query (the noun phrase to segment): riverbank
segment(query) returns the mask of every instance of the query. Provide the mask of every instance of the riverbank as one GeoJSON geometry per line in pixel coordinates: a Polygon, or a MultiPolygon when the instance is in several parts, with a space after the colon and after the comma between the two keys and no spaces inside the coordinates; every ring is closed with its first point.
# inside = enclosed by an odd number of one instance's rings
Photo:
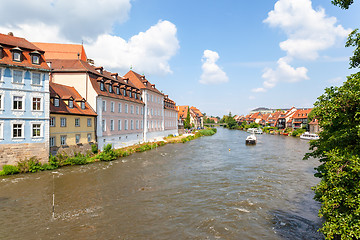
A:
{"type": "Polygon", "coordinates": [[[35,157],[19,161],[16,166],[12,165],[4,165],[2,170],[0,172],[0,176],[10,175],[22,173],[32,173],[41,171],[58,169],[58,168],[71,165],[83,165],[101,161],[111,161],[128,156],[136,152],[142,152],[154,149],[158,147],[163,146],[169,143],[185,143],[187,142],[203,136],[210,136],[218,132],[215,127],[192,132],[191,134],[186,134],[176,137],[171,135],[163,139],[163,141],[149,142],[138,144],[123,148],[117,149],[113,149],[111,144],[106,145],[102,151],[99,151],[96,146],[92,147],[92,151],[85,154],[77,153],[73,156],[69,156],[65,154],[58,154],[55,156],[50,155],[48,163],[43,164],[35,157]]]}

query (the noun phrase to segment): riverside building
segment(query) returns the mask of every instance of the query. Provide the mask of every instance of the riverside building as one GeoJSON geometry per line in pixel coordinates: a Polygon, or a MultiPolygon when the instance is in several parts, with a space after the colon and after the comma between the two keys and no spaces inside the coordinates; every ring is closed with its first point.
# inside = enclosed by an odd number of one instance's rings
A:
{"type": "Polygon", "coordinates": [[[14,165],[18,161],[35,156],[43,162],[48,161],[49,149],[49,75],[50,69],[44,57],[44,51],[23,38],[15,37],[10,32],[8,35],[0,34],[0,154],[0,168],[6,164],[10,164],[14,165]]]}

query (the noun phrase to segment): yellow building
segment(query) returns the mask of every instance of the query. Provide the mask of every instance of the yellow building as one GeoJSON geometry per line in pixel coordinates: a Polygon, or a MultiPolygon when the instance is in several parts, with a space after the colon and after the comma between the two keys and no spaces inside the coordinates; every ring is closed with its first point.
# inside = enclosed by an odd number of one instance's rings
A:
{"type": "Polygon", "coordinates": [[[95,112],[74,88],[50,82],[50,137],[49,141],[50,145],[50,151],[53,155],[59,152],[64,152],[68,154],[71,154],[75,152],[85,152],[90,150],[92,144],[96,144],[96,119],[97,115],[95,112]]]}

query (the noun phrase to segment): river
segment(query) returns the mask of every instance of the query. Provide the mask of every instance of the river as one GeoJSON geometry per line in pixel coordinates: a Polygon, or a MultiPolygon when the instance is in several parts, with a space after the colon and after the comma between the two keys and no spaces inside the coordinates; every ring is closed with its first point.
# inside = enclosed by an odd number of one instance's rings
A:
{"type": "Polygon", "coordinates": [[[303,161],[302,157],[308,150],[308,142],[297,138],[271,135],[258,135],[258,143],[254,146],[245,146],[245,139],[248,134],[242,131],[230,130],[218,128],[218,132],[210,137],[203,137],[184,144],[171,144],[143,153],[137,153],[125,158],[110,162],[103,162],[82,166],[74,166],[32,174],[17,175],[0,178],[0,239],[172,239],[323,239],[316,229],[322,224],[317,215],[320,206],[313,198],[311,187],[316,185],[319,180],[313,176],[318,162],[314,160],[303,161]],[[55,209],[53,218],[53,192],[55,197],[55,209]]]}

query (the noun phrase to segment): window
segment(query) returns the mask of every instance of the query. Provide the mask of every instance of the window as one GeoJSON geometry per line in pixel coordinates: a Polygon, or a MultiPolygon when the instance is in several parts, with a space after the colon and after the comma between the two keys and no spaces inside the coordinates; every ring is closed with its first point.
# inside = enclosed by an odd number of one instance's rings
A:
{"type": "Polygon", "coordinates": [[[125,113],[128,113],[128,104],[125,104],[125,113]]]}
{"type": "Polygon", "coordinates": [[[60,126],[62,127],[66,127],[66,118],[62,118],[64,117],[60,118],[60,126]]]}
{"type": "Polygon", "coordinates": [[[116,91],[117,95],[120,95],[120,88],[118,87],[117,86],[116,91]]]}
{"type": "Polygon", "coordinates": [[[4,123],[2,122],[0,122],[0,139],[3,139],[3,127],[4,123]]]}
{"type": "Polygon", "coordinates": [[[14,70],[13,73],[13,83],[23,83],[23,73],[22,71],[14,70]]]}
{"type": "Polygon", "coordinates": [[[40,56],[38,55],[33,54],[31,57],[33,65],[34,64],[40,64],[40,56]]]}
{"type": "Polygon", "coordinates": [[[121,113],[122,111],[122,104],[120,102],[118,105],[118,112],[121,113]]]}
{"type": "Polygon", "coordinates": [[[56,138],[54,137],[50,137],[50,147],[54,147],[56,144],[56,138]]]}
{"type": "Polygon", "coordinates": [[[90,142],[92,141],[92,135],[93,134],[89,133],[87,135],[87,141],[90,142]]]}
{"type": "Polygon", "coordinates": [[[113,131],[114,131],[114,120],[110,120],[110,130],[113,131]]]}
{"type": "Polygon", "coordinates": [[[102,131],[105,132],[106,130],[106,121],[104,120],[102,120],[102,131]]]}
{"type": "Polygon", "coordinates": [[[35,123],[37,124],[32,124],[32,135],[33,139],[35,137],[41,137],[41,124],[39,123],[35,123]]]}
{"type": "Polygon", "coordinates": [[[144,113],[144,109],[145,108],[141,107],[141,115],[145,114],[144,113]]]}
{"type": "Polygon", "coordinates": [[[134,124],[132,119],[131,121],[131,130],[135,129],[134,128],[134,124]]]}
{"type": "Polygon", "coordinates": [[[80,127],[80,118],[76,118],[75,121],[75,127],[80,127]]]}
{"type": "Polygon", "coordinates": [[[112,93],[113,91],[112,85],[109,85],[109,92],[112,93]]]}
{"type": "Polygon", "coordinates": [[[69,108],[73,108],[74,107],[73,102],[73,100],[69,100],[69,105],[68,103],[69,108]]]}
{"type": "Polygon", "coordinates": [[[140,126],[141,124],[141,129],[143,129],[143,120],[141,120],[140,126]]]}
{"type": "Polygon", "coordinates": [[[22,110],[23,108],[23,97],[21,96],[14,96],[13,99],[13,110],[22,110]]]}
{"type": "Polygon", "coordinates": [[[59,107],[59,98],[54,98],[54,105],[55,107],[59,107]]]}
{"type": "Polygon", "coordinates": [[[81,103],[81,109],[83,109],[84,111],[85,107],[85,102],[83,100],[81,103]]]}
{"type": "Polygon", "coordinates": [[[67,137],[66,135],[62,135],[61,137],[60,135],[60,143],[62,146],[66,145],[66,141],[67,137]]]}
{"type": "Polygon", "coordinates": [[[41,98],[37,97],[34,97],[32,101],[32,110],[35,111],[40,111],[41,109],[41,98]]]}
{"type": "Polygon", "coordinates": [[[50,127],[55,127],[56,125],[56,118],[54,117],[50,117],[50,127]]]}
{"type": "Polygon", "coordinates": [[[128,120],[125,120],[125,124],[124,129],[127,130],[128,130],[128,120]]]}
{"type": "Polygon", "coordinates": [[[79,144],[80,142],[80,134],[76,134],[75,137],[76,144],[79,144]]]}
{"type": "Polygon", "coordinates": [[[126,96],[126,89],[123,89],[123,96],[126,96]]]}
{"type": "Polygon", "coordinates": [[[151,95],[151,102],[153,102],[153,95],[151,95]]]}
{"type": "Polygon", "coordinates": [[[136,114],[139,115],[139,106],[136,106],[136,114]]]}
{"type": "Polygon", "coordinates": [[[153,109],[151,109],[151,116],[153,116],[153,109]]]}
{"type": "Polygon", "coordinates": [[[23,124],[13,124],[12,131],[12,137],[15,138],[22,138],[23,136],[23,124]]]}
{"type": "Polygon", "coordinates": [[[115,104],[114,102],[111,102],[111,112],[114,112],[115,104]]]}
{"type": "Polygon", "coordinates": [[[129,94],[130,99],[132,97],[132,93],[130,89],[129,94]]]}
{"type": "Polygon", "coordinates": [[[32,84],[35,85],[40,85],[41,83],[41,74],[39,73],[32,73],[32,84]]]}
{"type": "MultiPolygon", "coordinates": [[[[0,67],[0,83],[2,79],[2,69],[0,67]]],[[[0,54],[0,60],[1,58],[1,52],[0,54]]],[[[1,51],[1,47],[0,49],[1,51]]]]}
{"type": "Polygon", "coordinates": [[[101,91],[105,91],[104,84],[103,82],[100,82],[100,89],[101,91]]]}
{"type": "Polygon", "coordinates": [[[106,110],[106,102],[104,99],[102,102],[102,111],[105,112],[106,110]]]}
{"type": "Polygon", "coordinates": [[[91,118],[87,118],[87,126],[90,127],[92,126],[92,120],[91,122],[92,119],[91,118]]]}
{"type": "Polygon", "coordinates": [[[131,105],[131,114],[134,114],[134,107],[135,106],[131,105]]]}
{"type": "Polygon", "coordinates": [[[4,109],[3,108],[3,95],[0,95],[0,110],[4,109]]]}
{"type": "Polygon", "coordinates": [[[118,120],[118,131],[122,130],[121,124],[121,120],[118,120]]]}
{"type": "Polygon", "coordinates": [[[136,129],[139,129],[139,120],[136,120],[136,129]]]}
{"type": "Polygon", "coordinates": [[[13,61],[17,61],[20,62],[21,60],[21,52],[15,51],[17,52],[13,52],[13,61]]]}

